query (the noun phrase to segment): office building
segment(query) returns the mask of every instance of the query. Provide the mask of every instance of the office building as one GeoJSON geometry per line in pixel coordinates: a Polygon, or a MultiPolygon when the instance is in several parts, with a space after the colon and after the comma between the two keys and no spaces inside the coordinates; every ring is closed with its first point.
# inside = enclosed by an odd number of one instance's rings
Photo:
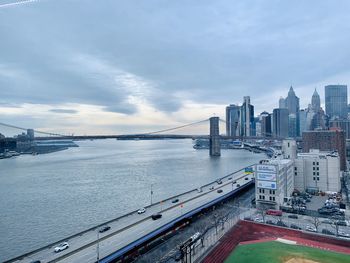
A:
{"type": "Polygon", "coordinates": [[[288,109],[274,109],[273,112],[273,133],[274,137],[281,137],[285,138],[289,136],[288,127],[289,113],[288,109]]]}
{"type": "Polygon", "coordinates": [[[240,135],[243,136],[253,136],[255,135],[255,131],[254,112],[254,106],[250,104],[250,98],[249,96],[245,96],[244,99],[244,101],[241,107],[241,113],[240,115],[241,119],[240,123],[241,128],[241,132],[240,135]]]}
{"type": "Polygon", "coordinates": [[[296,119],[296,124],[292,131],[289,132],[292,134],[294,134],[297,135],[292,137],[300,136],[299,135],[300,124],[299,113],[300,108],[299,103],[299,99],[296,95],[294,91],[292,86],[291,86],[286,99],[285,98],[285,103],[287,108],[289,112],[289,114],[294,114],[296,119]]]}
{"type": "Polygon", "coordinates": [[[297,119],[295,114],[293,113],[288,115],[288,136],[293,138],[297,137],[297,119]]]}
{"type": "Polygon", "coordinates": [[[272,116],[270,113],[266,112],[262,112],[260,115],[261,131],[261,136],[264,137],[272,137],[272,116]]]}
{"type": "Polygon", "coordinates": [[[301,109],[299,112],[300,125],[299,130],[299,134],[301,135],[304,131],[308,130],[307,121],[307,109],[301,109]]]}
{"type": "Polygon", "coordinates": [[[329,117],[331,119],[337,118],[340,119],[347,119],[347,104],[348,106],[347,99],[347,86],[345,85],[327,85],[329,86],[325,86],[325,107],[326,113],[329,117]]]}
{"type": "Polygon", "coordinates": [[[296,189],[303,192],[307,190],[311,192],[317,192],[321,191],[326,192],[339,192],[341,188],[340,177],[340,162],[339,157],[337,153],[323,152],[316,150],[312,149],[307,153],[299,153],[295,159],[294,178],[294,184],[296,189]]]}
{"type": "Polygon", "coordinates": [[[280,110],[282,108],[287,108],[285,99],[282,97],[280,97],[279,102],[279,106],[280,110]]]}
{"type": "Polygon", "coordinates": [[[350,139],[350,120],[344,119],[343,120],[339,119],[334,119],[329,121],[329,127],[332,128],[336,128],[344,131],[345,133],[346,139],[350,139]]]}
{"type": "Polygon", "coordinates": [[[291,196],[294,189],[294,161],[290,159],[272,159],[270,160],[264,160],[255,166],[256,176],[255,191],[256,189],[256,200],[257,206],[264,205],[268,206],[275,209],[278,209],[280,205],[283,205],[283,202],[291,196]]]}
{"type": "Polygon", "coordinates": [[[282,154],[284,159],[288,159],[295,160],[297,155],[297,145],[295,140],[291,139],[286,139],[282,141],[282,154]]]}
{"type": "Polygon", "coordinates": [[[229,136],[235,136],[239,135],[240,125],[240,106],[232,104],[226,107],[226,135],[229,136]]]}
{"type": "Polygon", "coordinates": [[[338,130],[329,130],[309,131],[303,132],[302,137],[303,145],[302,149],[304,153],[308,152],[312,149],[319,149],[320,151],[324,151],[337,152],[339,156],[340,162],[340,171],[346,171],[346,145],[345,132],[341,130],[337,129],[338,130]]]}

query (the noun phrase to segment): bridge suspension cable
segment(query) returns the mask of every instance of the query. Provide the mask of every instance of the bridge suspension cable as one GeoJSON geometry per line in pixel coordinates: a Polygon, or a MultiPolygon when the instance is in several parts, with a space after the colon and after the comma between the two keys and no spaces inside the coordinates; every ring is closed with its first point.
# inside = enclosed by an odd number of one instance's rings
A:
{"type": "Polygon", "coordinates": [[[176,130],[191,126],[201,123],[207,122],[210,119],[207,119],[203,120],[195,122],[189,124],[183,125],[177,127],[165,129],[152,132],[144,133],[142,133],[148,135],[155,134],[165,132],[176,130]]]}
{"type": "MultiPolygon", "coordinates": [[[[27,129],[22,127],[17,126],[4,123],[1,123],[0,121],[0,126],[2,126],[16,129],[20,130],[27,131],[27,129]]],[[[47,135],[54,136],[58,136],[63,137],[66,135],[63,135],[55,133],[44,132],[42,131],[34,130],[36,134],[37,133],[47,135]]]]}

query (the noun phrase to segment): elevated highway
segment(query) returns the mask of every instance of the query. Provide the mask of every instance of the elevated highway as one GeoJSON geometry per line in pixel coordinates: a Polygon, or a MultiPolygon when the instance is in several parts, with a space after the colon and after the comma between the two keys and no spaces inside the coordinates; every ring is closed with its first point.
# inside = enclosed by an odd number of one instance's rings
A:
{"type": "Polygon", "coordinates": [[[188,192],[170,198],[157,203],[151,206],[146,207],[146,212],[141,215],[134,211],[126,215],[69,237],[34,251],[8,261],[5,263],[14,262],[28,263],[37,260],[43,262],[96,262],[99,255],[99,262],[113,262],[125,256],[136,247],[146,243],[154,237],[164,232],[173,228],[175,224],[200,212],[220,202],[248,186],[254,183],[253,174],[245,174],[243,169],[219,179],[222,183],[213,182],[201,187],[201,191],[194,189],[188,192]],[[69,242],[70,247],[62,252],[55,253],[53,248],[63,241],[69,242]],[[103,233],[98,232],[101,226],[108,224],[112,229],[103,233]],[[160,212],[163,217],[157,220],[152,220],[151,215],[160,212]],[[175,199],[180,199],[175,203],[171,202],[175,199]]]}

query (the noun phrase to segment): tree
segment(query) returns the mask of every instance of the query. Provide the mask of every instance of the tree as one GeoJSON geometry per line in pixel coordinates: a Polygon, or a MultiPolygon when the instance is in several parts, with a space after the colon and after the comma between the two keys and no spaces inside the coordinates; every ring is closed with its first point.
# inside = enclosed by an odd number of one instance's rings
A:
{"type": "Polygon", "coordinates": [[[321,223],[320,218],[317,216],[312,216],[311,219],[307,220],[315,227],[316,231],[317,233],[318,231],[318,229],[321,223]]]}
{"type": "Polygon", "coordinates": [[[264,204],[260,204],[257,209],[258,214],[261,215],[262,218],[264,223],[265,223],[266,212],[269,208],[268,206],[264,204]]]}

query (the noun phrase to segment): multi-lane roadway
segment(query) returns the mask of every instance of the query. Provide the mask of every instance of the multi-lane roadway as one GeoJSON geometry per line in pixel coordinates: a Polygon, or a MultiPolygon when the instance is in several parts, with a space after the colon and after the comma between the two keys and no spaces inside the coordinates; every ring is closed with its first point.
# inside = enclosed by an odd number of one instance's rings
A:
{"type": "Polygon", "coordinates": [[[231,175],[229,175],[221,179],[221,183],[215,182],[201,187],[201,191],[194,190],[172,198],[157,203],[147,208],[145,213],[139,214],[136,211],[118,219],[108,223],[111,229],[103,233],[99,233],[100,227],[82,233],[69,238],[65,241],[69,243],[69,248],[58,253],[53,252],[58,243],[56,243],[24,256],[24,257],[9,261],[7,262],[19,262],[28,263],[38,259],[41,262],[96,262],[97,258],[102,259],[111,254],[124,248],[130,244],[138,240],[160,228],[185,216],[192,211],[204,206],[209,203],[214,202],[220,198],[241,188],[251,183],[253,176],[249,174],[245,174],[243,169],[231,175]],[[150,217],[156,213],[161,213],[162,217],[158,220],[154,220],[150,217]],[[174,199],[179,200],[173,204],[174,199]]]}

